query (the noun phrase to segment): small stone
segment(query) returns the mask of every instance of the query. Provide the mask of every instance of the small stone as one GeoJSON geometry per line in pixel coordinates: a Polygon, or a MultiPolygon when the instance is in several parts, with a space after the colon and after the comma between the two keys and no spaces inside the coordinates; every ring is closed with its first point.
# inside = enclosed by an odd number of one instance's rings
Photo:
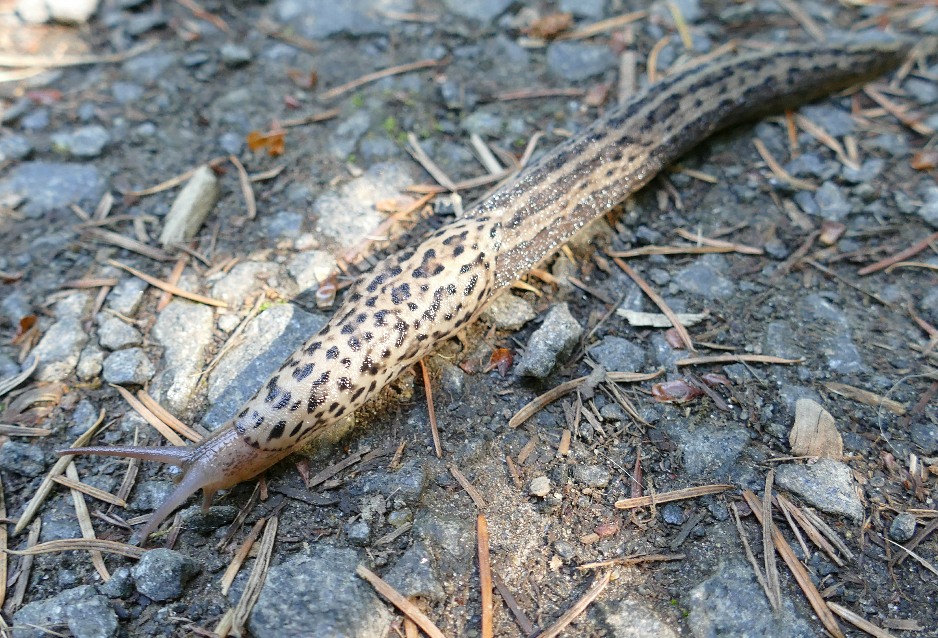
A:
{"type": "Polygon", "coordinates": [[[159,480],[151,480],[138,483],[134,489],[132,498],[128,504],[128,509],[132,511],[145,511],[154,510],[170,497],[175,488],[172,482],[159,480]]]}
{"type": "Polygon", "coordinates": [[[296,281],[300,292],[317,290],[324,281],[335,271],[336,261],[332,254],[318,249],[296,253],[291,259],[287,267],[290,274],[296,281]]]}
{"type": "Polygon", "coordinates": [[[474,0],[471,2],[466,2],[462,0],[443,0],[443,3],[449,12],[466,18],[483,22],[487,22],[491,21],[506,11],[512,3],[512,0],[474,0]]]}
{"type": "Polygon", "coordinates": [[[547,54],[547,63],[550,70],[565,80],[573,82],[580,81],[599,75],[614,67],[617,61],[610,48],[606,46],[572,41],[570,42],[555,42],[548,45],[547,54]]]}
{"type": "Polygon", "coordinates": [[[913,538],[918,520],[912,515],[903,511],[895,517],[890,525],[889,532],[891,538],[896,542],[903,543],[913,538]]]}
{"type": "Polygon", "coordinates": [[[20,163],[9,170],[0,181],[0,200],[13,195],[21,196],[24,202],[18,210],[30,218],[36,219],[54,211],[66,209],[71,204],[95,207],[104,191],[105,180],[92,164],[57,163],[38,161],[20,163]]]}
{"type": "Polygon", "coordinates": [[[463,118],[461,122],[461,127],[466,131],[484,137],[495,137],[500,136],[505,126],[504,118],[500,117],[496,112],[485,108],[478,108],[473,111],[463,118]]]}
{"type": "Polygon", "coordinates": [[[141,334],[136,328],[113,316],[105,316],[98,330],[98,336],[100,345],[110,350],[118,350],[132,346],[137,346],[142,344],[143,338],[141,334]]]}
{"type": "Polygon", "coordinates": [[[540,378],[547,377],[556,364],[557,360],[567,355],[576,344],[582,333],[583,329],[570,313],[567,303],[553,305],[542,324],[529,338],[525,352],[516,369],[519,375],[540,378]]]}
{"type": "Polygon", "coordinates": [[[677,503],[667,503],[661,508],[662,520],[669,525],[680,525],[684,523],[686,519],[683,509],[677,503]]]}
{"type": "Polygon", "coordinates": [[[923,193],[923,203],[918,210],[918,215],[927,223],[933,227],[938,228],[938,186],[928,186],[923,193]]]}
{"type": "Polygon", "coordinates": [[[611,599],[598,602],[596,606],[597,614],[602,620],[609,633],[605,634],[609,638],[677,638],[680,634],[680,630],[672,627],[654,608],[645,601],[626,599],[611,599]]]}
{"type": "Polygon", "coordinates": [[[63,591],[53,598],[32,602],[24,606],[13,615],[13,624],[17,626],[13,633],[16,638],[48,638],[49,633],[43,628],[57,626],[67,626],[69,633],[75,638],[112,638],[118,634],[118,618],[107,598],[96,593],[92,586],[85,585],[63,591]]]}
{"type": "Polygon", "coordinates": [[[144,88],[138,84],[129,82],[115,82],[111,87],[111,93],[117,103],[125,105],[134,103],[142,97],[144,92],[144,88]]]}
{"type": "Polygon", "coordinates": [[[71,132],[53,134],[52,139],[54,147],[69,155],[79,158],[91,158],[98,157],[110,140],[110,136],[106,129],[99,125],[92,125],[77,129],[71,132]]]}
{"type": "Polygon", "coordinates": [[[143,385],[152,378],[155,372],[154,366],[141,348],[131,348],[117,351],[107,356],[103,364],[103,377],[106,382],[118,385],[143,385]]]}
{"type": "Polygon", "coordinates": [[[923,454],[931,456],[938,452],[938,426],[934,423],[922,420],[912,424],[910,430],[910,436],[912,443],[918,447],[923,454]]]}
{"type": "Polygon", "coordinates": [[[106,306],[117,313],[127,316],[133,316],[137,309],[149,284],[135,277],[129,277],[120,281],[111,291],[106,298],[106,306]]]}
{"type": "Polygon", "coordinates": [[[202,164],[193,174],[177,196],[163,222],[163,228],[159,239],[163,247],[187,242],[193,238],[216,203],[220,193],[218,180],[211,168],[202,164]]]}
{"type": "Polygon", "coordinates": [[[822,105],[806,105],[798,109],[802,115],[818,125],[828,133],[836,138],[840,138],[855,133],[855,121],[849,112],[836,106],[822,105]]]}
{"type": "Polygon", "coordinates": [[[938,102],[938,88],[933,81],[915,78],[909,78],[903,83],[903,87],[908,94],[922,105],[931,105],[938,102]]]}
{"type": "Polygon", "coordinates": [[[678,272],[674,279],[679,289],[687,293],[700,296],[709,300],[727,299],[736,293],[736,285],[731,278],[724,276],[722,273],[728,270],[728,264],[725,258],[719,255],[708,255],[698,259],[678,272]]]}
{"type": "Polygon", "coordinates": [[[182,596],[186,583],[199,572],[199,567],[197,563],[188,557],[176,551],[162,548],[148,550],[132,569],[132,573],[137,591],[154,601],[161,602],[177,599],[182,596]]]}
{"type": "Polygon", "coordinates": [[[75,372],[79,379],[83,381],[88,381],[94,379],[101,373],[106,352],[96,344],[89,344],[82,350],[76,367],[75,372]]]}
{"type": "Polygon", "coordinates": [[[164,402],[175,413],[185,412],[197,393],[201,370],[209,348],[213,343],[213,326],[214,312],[208,306],[174,298],[159,314],[150,335],[163,347],[164,366],[154,385],[159,399],[164,402]]]}
{"type": "Polygon", "coordinates": [[[211,506],[207,511],[203,512],[201,506],[196,505],[181,511],[181,517],[184,528],[203,534],[209,534],[232,522],[238,514],[238,508],[232,505],[219,505],[211,506]]]}
{"type": "Polygon", "coordinates": [[[295,238],[299,235],[302,228],[304,217],[301,213],[290,211],[279,211],[265,221],[266,231],[268,235],[271,239],[281,239],[279,238],[291,239],[295,238]]]}
{"type": "Polygon", "coordinates": [[[786,464],[779,467],[776,476],[776,481],[779,487],[795,493],[825,512],[846,516],[857,522],[863,521],[864,508],[859,496],[850,467],[841,462],[828,459],[822,459],[811,465],[786,464]]]}
{"type": "Polygon", "coordinates": [[[215,282],[212,288],[212,296],[226,303],[232,308],[238,308],[254,292],[261,289],[266,282],[274,277],[278,277],[280,273],[280,266],[272,262],[260,261],[243,261],[234,266],[228,273],[215,282]]]}
{"type": "Polygon", "coordinates": [[[351,544],[359,546],[366,546],[370,538],[371,531],[367,522],[360,520],[351,524],[346,527],[346,534],[348,539],[351,544]]]}
{"type": "Polygon", "coordinates": [[[851,211],[851,207],[842,189],[832,182],[828,181],[822,184],[814,194],[814,198],[821,212],[821,216],[825,219],[836,221],[843,221],[851,211]]]}
{"type": "Polygon", "coordinates": [[[533,496],[544,497],[549,494],[551,487],[551,483],[549,478],[545,476],[540,476],[533,479],[529,485],[529,491],[533,496]]]}
{"type": "Polygon", "coordinates": [[[98,585],[98,591],[103,595],[113,599],[125,598],[129,596],[133,593],[133,580],[130,567],[123,566],[118,568],[111,574],[111,578],[106,582],[98,585]]]}
{"type": "Polygon", "coordinates": [[[629,340],[615,336],[605,336],[598,345],[591,347],[588,351],[590,356],[608,371],[617,371],[630,372],[643,370],[645,363],[645,349],[629,340]]]}
{"type": "Polygon", "coordinates": [[[424,542],[419,541],[410,546],[389,571],[385,579],[389,584],[406,597],[421,597],[433,602],[443,601],[445,595],[445,590],[437,568],[437,562],[424,542]]]}
{"type": "Polygon", "coordinates": [[[78,404],[72,414],[68,431],[71,438],[76,438],[88,430],[97,420],[99,416],[99,410],[88,398],[83,398],[78,404]]]}
{"type": "Polygon", "coordinates": [[[35,354],[40,357],[40,364],[36,374],[37,379],[41,381],[62,381],[70,375],[77,365],[81,352],[88,340],[87,335],[80,320],[74,317],[66,317],[49,327],[34,350],[35,354]]]}
{"type": "Polygon", "coordinates": [[[25,159],[33,150],[32,144],[29,139],[23,136],[15,134],[11,134],[0,138],[0,161],[17,160],[25,159]]]}
{"type": "Polygon", "coordinates": [[[121,66],[124,75],[146,85],[153,85],[169,69],[174,67],[178,64],[177,55],[173,53],[154,52],[139,55],[124,62],[121,66]]]}
{"type": "Polygon", "coordinates": [[[597,465],[578,464],[574,466],[572,474],[575,481],[580,484],[594,488],[603,488],[607,486],[611,478],[611,474],[604,466],[597,465]]]}
{"type": "Polygon", "coordinates": [[[515,295],[507,293],[498,296],[481,315],[482,320],[498,329],[512,331],[517,331],[530,321],[536,318],[536,313],[532,305],[524,299],[515,295]]]}
{"type": "Polygon", "coordinates": [[[371,122],[369,113],[364,110],[358,110],[345,120],[339,123],[331,132],[329,136],[330,151],[333,156],[343,161],[348,160],[354,152],[359,141],[369,129],[371,122]]]}
{"type": "Polygon", "coordinates": [[[42,475],[45,471],[45,456],[39,447],[26,443],[15,441],[7,441],[0,449],[0,468],[15,473],[32,478],[42,475]]]}
{"type": "Polygon", "coordinates": [[[250,63],[253,58],[251,50],[246,46],[234,43],[225,43],[220,50],[221,58],[225,65],[231,68],[236,68],[244,66],[250,63]]]}

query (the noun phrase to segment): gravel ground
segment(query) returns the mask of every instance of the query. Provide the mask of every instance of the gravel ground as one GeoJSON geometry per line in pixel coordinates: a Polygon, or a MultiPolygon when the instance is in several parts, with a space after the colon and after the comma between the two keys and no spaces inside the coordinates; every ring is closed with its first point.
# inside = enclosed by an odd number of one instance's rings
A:
{"type": "MultiPolygon", "coordinates": [[[[717,137],[602,220],[488,310],[482,321],[426,359],[444,456],[435,456],[421,370],[409,372],[315,447],[268,470],[260,491],[252,481],[220,494],[206,514],[193,501],[139,560],[107,553],[98,569],[82,550],[11,558],[4,616],[18,637],[47,635],[43,629],[81,637],[208,635],[239,600],[256,561],[252,553],[229,589],[221,585],[225,570],[257,521],[268,519],[271,570],[245,625],[250,636],[401,636],[400,616],[354,570],[364,564],[417,603],[447,636],[481,636],[475,516],[487,517],[493,570],[532,626],[525,627],[495,594],[495,636],[522,636],[550,626],[596,583],[611,575],[609,584],[564,636],[824,636],[824,626],[781,559],[779,608],[774,612],[744,552],[733,510],[761,566],[761,528],[741,494],[748,489],[761,498],[771,472],[775,489],[844,543],[827,554],[774,510],[778,529],[823,597],[900,636],[937,635],[935,501],[938,446],[934,336],[938,312],[936,243],[910,259],[926,263],[861,276],[859,268],[909,247],[938,229],[933,132],[938,126],[938,71],[930,38],[938,33],[938,8],[908,4],[853,6],[801,1],[803,15],[774,1],[653,3],[645,15],[592,36],[545,42],[536,33],[545,16],[569,11],[574,30],[648,6],[616,0],[522,3],[509,0],[304,0],[169,2],[18,2],[0,1],[2,48],[23,55],[101,56],[92,65],[8,68],[0,90],[0,379],[17,375],[39,353],[39,367],[4,400],[0,422],[50,430],[34,439],[3,431],[0,460],[7,517],[17,520],[64,448],[104,419],[94,443],[165,442],[117,391],[143,389],[199,434],[220,426],[297,345],[327,321],[329,296],[338,257],[390,250],[443,223],[487,187],[435,198],[428,213],[389,223],[390,212],[413,203],[407,187],[434,182],[406,150],[409,133],[455,182],[486,173],[469,142],[477,134],[505,166],[540,132],[539,152],[578,131],[614,102],[629,68],[642,86],[653,49],[659,73],[732,40],[805,41],[812,23],[823,31],[884,28],[922,41],[924,54],[880,93],[905,112],[903,124],[862,93],[833,97],[798,111],[809,123],[791,129],[777,116],[717,137]],[[704,313],[690,330],[702,354],[762,354],[803,360],[798,365],[732,364],[677,366],[687,356],[661,328],[633,327],[620,311],[657,311],[608,254],[654,245],[689,245],[677,229],[763,249],[763,254],[650,255],[628,261],[678,313],[704,313]],[[187,255],[163,252],[159,239],[182,188],[146,189],[206,164],[185,190],[207,214],[187,255]],[[804,460],[788,439],[801,410],[836,430],[834,459],[804,460]],[[724,483],[729,491],[632,510],[615,508],[621,498],[724,483]],[[227,303],[227,309],[163,295],[120,265],[169,280],[177,263],[176,286],[227,303]],[[593,371],[590,381],[513,428],[508,422],[529,400],[593,371]],[[665,380],[707,387],[704,395],[682,403],[661,403],[652,386],[665,380]],[[615,385],[596,368],[665,374],[657,380],[615,385]],[[374,71],[421,60],[423,67],[347,88],[345,84],[374,71]],[[802,187],[773,173],[756,149],[758,139],[768,150],[802,187]],[[253,177],[254,216],[230,155],[253,177]],[[485,502],[480,509],[459,482],[464,476],[485,502]],[[668,556],[635,564],[613,560],[637,555],[668,556]],[[915,539],[917,559],[896,560],[915,539]],[[489,369],[493,352],[510,370],[489,369]],[[391,244],[367,239],[392,232],[391,244]]],[[[96,537],[125,542],[131,533],[122,522],[149,513],[172,489],[172,470],[144,463],[131,483],[126,460],[79,457],[67,475],[113,494],[130,485],[126,509],[86,497],[96,537]]],[[[72,494],[56,484],[28,530],[10,537],[8,546],[82,537],[72,494]]],[[[842,621],[847,636],[865,635],[842,621]]]]}

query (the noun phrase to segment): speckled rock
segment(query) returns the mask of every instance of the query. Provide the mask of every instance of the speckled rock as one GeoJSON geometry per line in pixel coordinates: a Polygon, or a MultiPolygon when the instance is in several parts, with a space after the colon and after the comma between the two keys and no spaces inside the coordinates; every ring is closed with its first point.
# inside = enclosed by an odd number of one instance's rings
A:
{"type": "Polygon", "coordinates": [[[112,353],[105,358],[103,365],[103,377],[106,382],[118,385],[143,385],[153,377],[155,369],[144,351],[140,348],[123,349],[112,353]]]}
{"type": "Polygon", "coordinates": [[[0,449],[0,468],[28,477],[36,477],[42,475],[45,471],[45,455],[39,447],[27,443],[16,441],[7,441],[0,449]]]}
{"type": "Polygon", "coordinates": [[[41,161],[21,162],[12,168],[0,181],[0,199],[16,194],[24,198],[24,202],[18,210],[31,218],[39,218],[54,211],[66,209],[71,203],[87,206],[96,204],[104,190],[105,183],[103,178],[96,168],[89,164],[57,163],[41,161]]]}
{"type": "Polygon", "coordinates": [[[583,329],[571,314],[568,305],[564,303],[552,307],[545,318],[543,323],[529,338],[525,352],[516,368],[517,373],[523,376],[543,378],[549,375],[559,359],[569,354],[582,334],[583,329]]]}
{"type": "Polygon", "coordinates": [[[143,340],[141,333],[133,326],[114,316],[104,315],[99,315],[99,320],[98,337],[100,345],[110,350],[117,350],[133,346],[137,346],[141,344],[143,340]]]}
{"type": "Polygon", "coordinates": [[[198,564],[188,557],[176,551],[163,548],[148,550],[132,569],[132,573],[137,591],[151,599],[160,602],[178,599],[183,593],[185,584],[199,572],[198,564]]]}
{"type": "Polygon", "coordinates": [[[88,340],[88,336],[85,332],[81,321],[75,317],[65,317],[52,325],[45,333],[33,352],[40,357],[40,364],[35,375],[39,381],[61,381],[66,379],[76,367],[83,348],[88,340]]]}
{"type": "Polygon", "coordinates": [[[811,504],[828,513],[846,516],[857,522],[863,521],[864,509],[850,467],[841,462],[828,459],[822,459],[812,464],[784,464],[777,469],[776,480],[778,487],[798,494],[811,504]]]}
{"type": "Polygon", "coordinates": [[[515,295],[505,293],[498,296],[481,315],[482,320],[502,330],[516,331],[523,327],[526,323],[536,318],[536,313],[532,305],[524,299],[515,295]]]}
{"type": "Polygon", "coordinates": [[[110,638],[117,635],[119,619],[105,596],[97,594],[92,586],[85,585],[63,591],[52,598],[27,604],[13,615],[13,625],[17,626],[13,633],[14,638],[46,638],[50,635],[44,628],[60,631],[62,625],[67,626],[70,633],[75,638],[110,638]]]}
{"type": "Polygon", "coordinates": [[[205,363],[208,348],[213,344],[213,326],[214,312],[207,306],[177,299],[171,302],[158,316],[151,332],[152,337],[164,348],[164,365],[154,384],[159,400],[164,401],[170,410],[177,413],[187,410],[198,390],[199,373],[205,363]]]}

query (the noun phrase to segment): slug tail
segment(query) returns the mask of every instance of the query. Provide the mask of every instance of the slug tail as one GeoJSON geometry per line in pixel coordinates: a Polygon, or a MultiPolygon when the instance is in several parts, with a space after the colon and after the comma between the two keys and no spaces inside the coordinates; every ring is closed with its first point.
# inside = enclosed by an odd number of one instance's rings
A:
{"type": "Polygon", "coordinates": [[[170,446],[154,447],[130,446],[90,446],[57,450],[59,456],[85,454],[134,458],[150,461],[166,463],[178,466],[182,466],[191,461],[192,455],[192,447],[174,447],[170,446]]]}

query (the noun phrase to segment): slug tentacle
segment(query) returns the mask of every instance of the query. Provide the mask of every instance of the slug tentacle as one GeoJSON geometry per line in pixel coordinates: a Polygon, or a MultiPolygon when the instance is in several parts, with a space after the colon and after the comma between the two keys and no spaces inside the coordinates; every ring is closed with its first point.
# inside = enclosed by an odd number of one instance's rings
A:
{"type": "Polygon", "coordinates": [[[169,446],[157,447],[133,446],[89,446],[87,447],[70,448],[56,451],[59,456],[72,455],[85,455],[83,454],[135,458],[148,461],[165,463],[178,466],[183,466],[191,460],[193,450],[188,447],[173,447],[169,446]]]}

